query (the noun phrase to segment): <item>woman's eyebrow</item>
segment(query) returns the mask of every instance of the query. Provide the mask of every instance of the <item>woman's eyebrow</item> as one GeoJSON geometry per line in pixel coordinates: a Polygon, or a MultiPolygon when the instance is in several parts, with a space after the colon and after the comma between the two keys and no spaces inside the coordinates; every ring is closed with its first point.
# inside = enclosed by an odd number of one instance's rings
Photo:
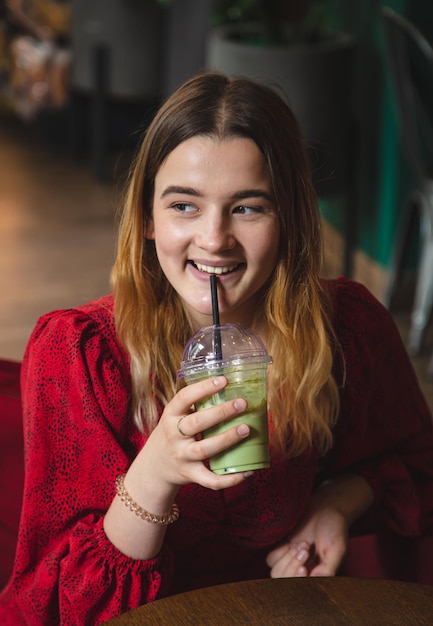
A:
{"type": "Polygon", "coordinates": [[[191,187],[187,187],[175,185],[171,185],[166,187],[162,193],[160,198],[163,198],[171,194],[181,194],[195,196],[201,196],[200,192],[196,189],[191,187]]]}
{"type": "MultiPolygon", "coordinates": [[[[249,198],[264,198],[272,202],[273,200],[272,195],[267,191],[263,189],[246,189],[235,192],[231,197],[234,200],[241,200],[249,198]]],[[[199,197],[202,195],[197,189],[191,187],[187,187],[176,185],[170,185],[164,189],[161,195],[161,199],[171,194],[181,194],[199,197]]]]}
{"type": "Polygon", "coordinates": [[[264,198],[272,202],[273,198],[271,194],[267,191],[263,189],[247,189],[245,190],[241,190],[233,194],[232,197],[235,200],[240,200],[248,198],[264,198]]]}

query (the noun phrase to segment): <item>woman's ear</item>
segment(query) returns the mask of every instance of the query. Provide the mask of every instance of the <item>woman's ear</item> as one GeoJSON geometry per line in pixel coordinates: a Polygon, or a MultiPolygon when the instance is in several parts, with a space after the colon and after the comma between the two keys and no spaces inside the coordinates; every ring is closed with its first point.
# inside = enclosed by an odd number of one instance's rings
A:
{"type": "Polygon", "coordinates": [[[150,219],[145,227],[144,232],[144,236],[145,238],[150,240],[154,240],[154,224],[152,219],[150,219]]]}

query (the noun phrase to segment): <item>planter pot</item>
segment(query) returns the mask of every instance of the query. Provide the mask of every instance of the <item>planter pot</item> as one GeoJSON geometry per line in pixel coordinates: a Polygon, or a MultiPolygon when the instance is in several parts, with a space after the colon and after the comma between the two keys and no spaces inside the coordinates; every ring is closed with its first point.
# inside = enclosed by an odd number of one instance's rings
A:
{"type": "Polygon", "coordinates": [[[165,65],[163,91],[163,96],[167,97],[188,78],[202,69],[205,61],[205,50],[214,8],[214,0],[182,0],[173,2],[166,10],[165,41],[164,47],[165,59],[165,65]]]}
{"type": "Polygon", "coordinates": [[[161,97],[162,84],[162,11],[155,0],[75,0],[72,13],[71,35],[73,54],[72,82],[73,87],[87,91],[95,90],[95,83],[98,79],[98,53],[103,53],[103,70],[107,72],[106,87],[108,95],[127,100],[138,99],[156,101],[161,97]]]}
{"type": "Polygon", "coordinates": [[[352,87],[356,46],[355,39],[350,35],[337,32],[332,40],[310,45],[290,45],[262,46],[246,43],[236,38],[236,28],[230,25],[214,29],[207,42],[206,67],[234,75],[243,75],[265,82],[284,95],[297,117],[312,151],[317,185],[324,194],[341,185],[341,178],[346,175],[350,132],[353,120],[353,91],[352,87]]]}

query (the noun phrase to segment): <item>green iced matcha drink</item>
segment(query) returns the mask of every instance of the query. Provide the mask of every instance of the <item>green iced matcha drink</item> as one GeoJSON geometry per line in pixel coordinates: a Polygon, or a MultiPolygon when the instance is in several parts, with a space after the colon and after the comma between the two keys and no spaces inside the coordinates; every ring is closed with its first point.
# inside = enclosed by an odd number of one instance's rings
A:
{"type": "Polygon", "coordinates": [[[202,410],[231,399],[244,398],[248,405],[245,412],[205,431],[202,436],[207,437],[219,434],[232,427],[245,423],[250,427],[250,434],[248,438],[209,459],[210,468],[217,474],[222,474],[266,468],[270,465],[268,437],[266,382],[267,367],[271,359],[260,339],[248,328],[235,324],[227,324],[217,328],[220,353],[215,356],[214,347],[215,326],[199,330],[188,343],[185,349],[180,374],[188,385],[208,377],[223,375],[227,378],[228,384],[222,391],[196,404],[196,410],[202,410]]]}
{"type": "Polygon", "coordinates": [[[245,423],[250,427],[250,435],[247,439],[216,455],[209,460],[210,467],[216,474],[222,474],[269,467],[268,426],[266,392],[266,365],[257,364],[252,371],[247,369],[245,380],[239,380],[242,376],[242,370],[236,370],[236,382],[231,382],[233,374],[228,367],[222,373],[228,378],[229,383],[223,391],[197,404],[198,411],[228,400],[238,398],[244,398],[248,404],[247,410],[240,415],[207,430],[203,433],[204,437],[216,435],[224,431],[229,427],[233,427],[245,423]]]}

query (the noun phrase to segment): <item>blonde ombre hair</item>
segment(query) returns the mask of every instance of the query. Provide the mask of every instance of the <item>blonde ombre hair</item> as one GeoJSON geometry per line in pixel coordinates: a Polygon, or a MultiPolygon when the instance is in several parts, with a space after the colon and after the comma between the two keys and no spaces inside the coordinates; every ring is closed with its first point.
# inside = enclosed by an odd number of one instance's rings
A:
{"type": "Polygon", "coordinates": [[[119,232],[117,256],[111,277],[115,303],[115,318],[118,337],[130,355],[135,422],[140,429],[150,431],[156,425],[161,408],[176,394],[177,374],[183,348],[193,330],[176,292],[163,274],[158,261],[153,240],[145,239],[145,233],[151,219],[155,176],[163,162],[175,147],[188,138],[201,135],[219,138],[244,137],[252,139],[260,149],[267,165],[280,223],[279,259],[272,275],[263,289],[262,308],[256,313],[255,326],[265,329],[268,351],[273,357],[273,365],[269,368],[268,394],[273,426],[272,433],[273,443],[281,453],[296,455],[313,447],[323,454],[332,445],[332,429],[339,411],[339,392],[331,370],[337,343],[332,326],[331,299],[320,277],[322,261],[322,244],[319,213],[303,138],[293,113],[280,96],[271,88],[244,78],[232,78],[216,73],[204,73],[190,79],[163,104],[147,130],[130,172],[119,232]]]}

